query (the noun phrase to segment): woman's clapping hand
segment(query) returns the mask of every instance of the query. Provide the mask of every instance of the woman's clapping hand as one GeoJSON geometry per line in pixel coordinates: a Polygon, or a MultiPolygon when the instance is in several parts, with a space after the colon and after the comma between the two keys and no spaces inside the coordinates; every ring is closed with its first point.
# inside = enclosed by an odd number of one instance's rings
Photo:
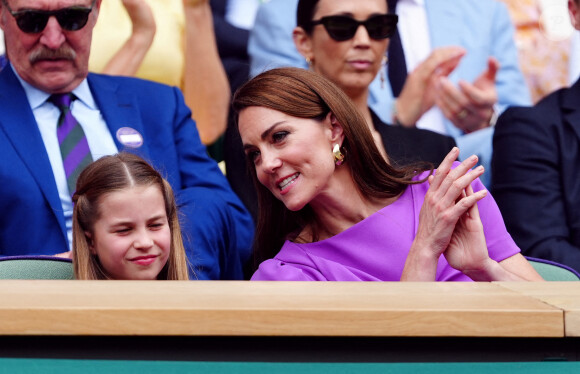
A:
{"type": "Polygon", "coordinates": [[[459,150],[455,147],[446,157],[435,173],[429,177],[430,186],[423,203],[419,217],[419,224],[416,236],[408,256],[402,280],[435,280],[438,258],[444,253],[451,266],[459,266],[459,270],[476,264],[480,265],[486,261],[487,249],[476,204],[487,195],[486,189],[474,193],[470,184],[484,173],[483,166],[472,169],[477,163],[477,156],[472,156],[453,169],[452,167],[459,154],[459,150]]]}

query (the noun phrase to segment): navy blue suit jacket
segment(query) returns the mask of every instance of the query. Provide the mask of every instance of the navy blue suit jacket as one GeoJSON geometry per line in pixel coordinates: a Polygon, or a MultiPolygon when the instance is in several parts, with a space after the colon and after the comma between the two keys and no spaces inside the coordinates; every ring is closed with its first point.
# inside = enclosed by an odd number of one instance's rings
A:
{"type": "Polygon", "coordinates": [[[493,141],[494,152],[492,160],[492,193],[500,208],[508,230],[525,255],[560,262],[580,271],[580,178],[578,174],[580,167],[580,80],[571,87],[554,92],[532,107],[516,107],[507,109],[498,120],[493,141]]]}
{"type": "MultiPolygon", "coordinates": [[[[177,88],[139,79],[88,74],[89,87],[119,150],[124,150],[138,154],[147,160],[163,174],[174,188],[179,206],[187,254],[198,279],[241,279],[243,266],[249,256],[253,234],[253,224],[249,215],[231,188],[215,162],[208,157],[205,146],[201,143],[195,124],[180,92],[177,88]],[[115,136],[120,127],[130,127],[142,134],[144,141],[140,148],[125,148],[115,136]]],[[[7,66],[0,75],[0,255],[53,254],[68,251],[68,245],[64,217],[49,159],[39,130],[23,89],[12,69],[7,66]]]]}
{"type": "Polygon", "coordinates": [[[247,61],[248,57],[247,52],[247,46],[249,35],[249,31],[235,26],[229,23],[224,16],[226,16],[227,0],[211,0],[210,4],[212,11],[214,26],[214,31],[216,35],[216,39],[219,53],[221,58],[233,58],[242,59],[247,61]]]}

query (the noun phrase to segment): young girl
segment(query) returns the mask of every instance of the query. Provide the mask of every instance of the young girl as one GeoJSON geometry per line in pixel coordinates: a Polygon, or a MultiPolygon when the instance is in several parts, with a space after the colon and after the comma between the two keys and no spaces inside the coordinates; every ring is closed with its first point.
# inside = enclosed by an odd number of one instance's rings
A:
{"type": "Polygon", "coordinates": [[[73,197],[74,206],[73,217],[73,258],[75,278],[83,280],[105,279],[162,280],[189,280],[187,265],[173,192],[168,182],[152,167],[140,157],[127,153],[120,153],[116,155],[103,157],[88,166],[80,175],[77,182],[77,189],[73,197]]]}

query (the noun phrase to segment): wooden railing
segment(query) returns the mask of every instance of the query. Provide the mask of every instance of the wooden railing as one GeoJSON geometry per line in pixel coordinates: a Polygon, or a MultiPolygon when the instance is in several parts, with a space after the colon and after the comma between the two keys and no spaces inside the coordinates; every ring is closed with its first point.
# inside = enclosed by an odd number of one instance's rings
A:
{"type": "Polygon", "coordinates": [[[254,336],[435,337],[580,337],[580,282],[506,283],[416,283],[308,282],[152,281],[61,281],[1,280],[0,285],[0,335],[25,335],[184,336],[254,336]]]}

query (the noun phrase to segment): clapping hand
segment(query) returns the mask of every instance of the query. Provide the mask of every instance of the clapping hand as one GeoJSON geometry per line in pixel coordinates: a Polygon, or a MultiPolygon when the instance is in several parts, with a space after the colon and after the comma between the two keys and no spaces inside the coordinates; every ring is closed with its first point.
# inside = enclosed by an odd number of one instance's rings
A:
{"type": "MultiPolygon", "coordinates": [[[[468,275],[473,271],[482,272],[491,260],[489,256],[482,224],[479,214],[478,205],[474,204],[459,218],[456,225],[444,255],[448,263],[454,268],[463,272],[468,275]]],[[[464,191],[463,196],[474,196],[473,187],[470,184],[464,191]]]]}
{"type": "MultiPolygon", "coordinates": [[[[476,165],[478,160],[476,156],[471,156],[452,170],[452,166],[459,154],[459,150],[455,146],[440,165],[435,174],[430,176],[428,180],[430,185],[425,197],[419,216],[419,223],[416,236],[408,256],[402,280],[434,280],[438,261],[440,256],[445,253],[456,263],[461,262],[462,250],[479,240],[477,226],[479,219],[475,205],[488,194],[485,189],[474,193],[470,188],[471,183],[477,178],[482,175],[484,171],[482,165],[472,170],[470,169],[476,165]]],[[[465,257],[471,259],[464,264],[470,264],[475,261],[476,255],[481,250],[478,246],[469,256],[465,257]]]]}
{"type": "Polygon", "coordinates": [[[397,121],[404,126],[414,126],[424,113],[430,109],[435,105],[437,92],[435,88],[441,77],[446,77],[456,68],[466,51],[460,47],[451,46],[437,48],[421,63],[411,72],[408,75],[402,90],[396,102],[397,121]]]}
{"type": "Polygon", "coordinates": [[[498,100],[495,82],[496,74],[500,67],[499,63],[495,58],[489,57],[487,69],[472,83],[464,81],[460,81],[457,87],[445,77],[440,77],[436,89],[437,94],[435,96],[437,105],[441,110],[445,117],[449,119],[454,125],[466,133],[468,133],[488,127],[494,111],[494,106],[498,100]]]}
{"type": "Polygon", "coordinates": [[[487,193],[485,189],[475,192],[471,183],[483,173],[483,167],[471,168],[477,164],[477,156],[471,156],[453,169],[451,168],[459,153],[455,147],[446,157],[435,173],[428,178],[430,185],[421,208],[417,233],[409,252],[401,278],[404,281],[435,281],[438,262],[443,253],[449,265],[476,281],[500,281],[543,280],[520,253],[498,262],[490,258],[477,203],[486,197],[487,193]]]}
{"type": "Polygon", "coordinates": [[[430,242],[430,248],[437,257],[446,250],[460,218],[465,214],[480,200],[486,195],[486,190],[480,191],[476,194],[466,194],[465,191],[475,179],[483,174],[483,167],[479,165],[476,169],[470,170],[477,162],[477,156],[472,156],[453,169],[451,168],[459,153],[458,149],[454,148],[446,157],[437,170],[435,174],[429,177],[430,186],[425,198],[419,217],[419,226],[416,238],[430,242]]]}

